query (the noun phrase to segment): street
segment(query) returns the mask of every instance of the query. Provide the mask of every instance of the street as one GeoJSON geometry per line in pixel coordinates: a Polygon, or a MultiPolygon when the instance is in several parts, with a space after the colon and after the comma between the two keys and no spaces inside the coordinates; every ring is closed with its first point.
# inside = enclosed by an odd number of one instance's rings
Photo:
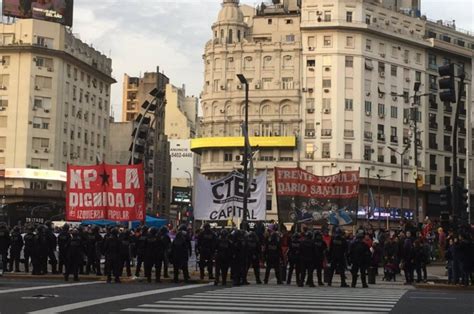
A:
{"type": "Polygon", "coordinates": [[[380,282],[367,289],[340,288],[337,283],[333,287],[301,288],[291,285],[276,285],[274,280],[268,285],[252,285],[237,287],[223,287],[205,283],[195,284],[149,284],[138,282],[131,282],[119,284],[107,284],[101,281],[66,283],[55,280],[16,280],[0,277],[0,313],[55,313],[59,312],[78,313],[147,313],[198,312],[206,313],[213,312],[259,312],[312,313],[376,312],[387,313],[450,313],[465,314],[474,312],[474,292],[465,290],[425,290],[403,285],[402,282],[380,282]]]}

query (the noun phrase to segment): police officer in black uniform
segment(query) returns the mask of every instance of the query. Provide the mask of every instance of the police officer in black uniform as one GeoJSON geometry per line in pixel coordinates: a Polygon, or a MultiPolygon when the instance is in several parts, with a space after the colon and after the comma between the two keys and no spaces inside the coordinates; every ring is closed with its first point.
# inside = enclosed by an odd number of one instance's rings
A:
{"type": "Polygon", "coordinates": [[[50,240],[47,228],[44,224],[37,227],[37,231],[38,229],[36,250],[38,255],[38,266],[39,266],[37,275],[43,275],[48,273],[48,258],[50,247],[50,240]]]}
{"type": "Polygon", "coordinates": [[[66,224],[62,227],[62,229],[58,236],[59,258],[59,264],[58,262],[59,267],[58,269],[59,273],[63,273],[63,266],[67,266],[67,259],[68,249],[70,245],[71,237],[71,235],[69,231],[69,226],[70,225],[66,224]]]}
{"type": "Polygon", "coordinates": [[[142,225],[140,234],[137,239],[136,242],[137,261],[136,270],[135,276],[138,277],[140,276],[140,272],[143,261],[144,263],[145,251],[146,242],[148,235],[148,228],[147,226],[143,226],[142,225]]]}
{"type": "Polygon", "coordinates": [[[130,253],[131,247],[131,238],[130,233],[126,227],[119,235],[120,245],[120,269],[121,267],[120,274],[122,275],[124,266],[126,268],[126,272],[128,277],[132,276],[131,269],[131,257],[130,253]]]}
{"type": "Polygon", "coordinates": [[[106,263],[105,270],[106,268],[107,283],[111,283],[111,277],[113,272],[115,282],[120,284],[120,241],[118,237],[118,228],[113,228],[110,232],[109,236],[105,239],[104,246],[105,263],[106,263]]]}
{"type": "Polygon", "coordinates": [[[32,273],[33,272],[34,274],[37,270],[35,269],[36,259],[36,248],[35,250],[36,242],[36,236],[34,232],[34,228],[30,226],[29,225],[26,229],[26,233],[24,237],[24,254],[25,272],[27,273],[29,272],[29,268],[30,262],[32,263],[33,267],[32,273]]]}
{"type": "Polygon", "coordinates": [[[65,238],[64,239],[62,244],[64,245],[67,251],[67,258],[66,271],[64,276],[66,281],[68,281],[71,274],[73,275],[74,281],[79,281],[79,271],[80,263],[82,262],[85,251],[84,243],[78,229],[74,228],[71,233],[71,237],[69,239],[65,238]]]}
{"type": "Polygon", "coordinates": [[[189,257],[192,252],[189,235],[188,235],[186,226],[179,226],[178,232],[174,240],[171,245],[170,257],[170,261],[172,262],[174,270],[174,275],[173,282],[176,283],[178,282],[179,270],[182,270],[185,284],[189,281],[188,262],[189,257]]]}
{"type": "Polygon", "coordinates": [[[368,288],[366,280],[366,271],[370,264],[371,253],[368,245],[363,242],[364,234],[363,230],[359,230],[356,235],[355,241],[351,244],[348,256],[349,264],[352,264],[351,272],[352,274],[352,282],[351,286],[355,289],[357,282],[359,269],[360,271],[362,284],[363,288],[368,288]]]}
{"type": "Polygon", "coordinates": [[[12,231],[11,235],[10,236],[11,241],[10,252],[10,261],[9,270],[13,272],[13,265],[15,265],[14,271],[16,272],[20,272],[20,259],[21,251],[23,247],[24,243],[23,238],[21,234],[20,228],[17,226],[15,226],[12,231]]]}
{"type": "Polygon", "coordinates": [[[216,236],[210,227],[209,223],[204,224],[202,232],[199,235],[197,240],[196,251],[197,255],[199,255],[199,260],[200,276],[201,280],[204,279],[205,269],[207,267],[209,279],[214,279],[212,270],[213,268],[213,253],[215,249],[216,236]]]}
{"type": "Polygon", "coordinates": [[[7,225],[4,223],[0,223],[0,253],[2,260],[3,267],[7,267],[8,254],[8,250],[10,246],[11,241],[10,238],[10,234],[7,225]]]}
{"type": "Polygon", "coordinates": [[[331,265],[330,268],[330,275],[329,279],[328,286],[331,286],[333,276],[335,271],[339,272],[341,279],[341,287],[350,287],[346,284],[345,275],[346,261],[346,257],[348,246],[346,239],[344,238],[340,229],[335,231],[335,237],[331,239],[330,245],[329,256],[329,261],[331,265]]]}
{"type": "Polygon", "coordinates": [[[96,272],[95,265],[96,267],[96,237],[95,235],[92,227],[89,227],[85,235],[86,243],[85,241],[86,247],[85,245],[86,251],[86,256],[87,260],[86,265],[85,274],[88,275],[92,272],[96,272]]]}
{"type": "MultiPolygon", "coordinates": [[[[57,267],[56,248],[57,250],[57,239],[53,231],[53,226],[51,221],[47,221],[45,224],[46,228],[45,231],[47,238],[48,244],[48,248],[47,253],[49,261],[52,267],[52,273],[54,274],[58,274],[57,267]]],[[[47,272],[47,268],[45,272],[46,274],[47,272]]]]}
{"type": "Polygon", "coordinates": [[[287,279],[286,283],[291,285],[292,276],[294,269],[295,271],[296,281],[297,285],[300,285],[301,273],[300,250],[300,236],[298,233],[294,233],[291,237],[291,239],[289,243],[288,256],[289,267],[287,279]]]}
{"type": "Polygon", "coordinates": [[[219,283],[220,276],[222,276],[222,285],[225,286],[227,282],[227,275],[231,260],[232,256],[232,244],[229,238],[228,232],[226,229],[222,229],[217,240],[215,255],[216,265],[216,272],[214,285],[218,285],[219,283]]]}
{"type": "Polygon", "coordinates": [[[160,246],[156,228],[152,227],[149,231],[145,244],[144,266],[145,270],[145,276],[150,284],[151,280],[152,270],[155,266],[155,274],[157,282],[158,280],[158,271],[156,253],[159,250],[160,246]]]}
{"type": "Polygon", "coordinates": [[[247,272],[250,267],[254,268],[253,269],[257,284],[261,284],[262,283],[260,279],[260,267],[261,249],[261,245],[258,237],[256,233],[252,231],[248,234],[247,240],[248,254],[248,259],[247,272]]]}
{"type": "Polygon", "coordinates": [[[282,284],[282,281],[280,277],[280,265],[282,258],[282,254],[280,242],[278,234],[275,232],[273,232],[265,248],[265,252],[266,270],[265,274],[264,283],[267,284],[269,279],[270,271],[273,268],[275,271],[276,278],[277,280],[277,284],[282,284]]]}
{"type": "Polygon", "coordinates": [[[162,244],[163,248],[163,258],[162,262],[163,266],[163,277],[165,278],[169,278],[168,271],[168,260],[170,252],[171,242],[171,240],[169,236],[169,231],[167,227],[166,226],[162,226],[159,231],[160,235],[160,240],[162,244]]]}
{"type": "Polygon", "coordinates": [[[313,274],[314,270],[313,265],[316,248],[313,239],[311,232],[307,231],[304,235],[301,241],[300,246],[300,252],[301,274],[301,279],[299,285],[301,288],[304,284],[305,278],[307,278],[306,285],[313,287],[315,286],[313,280],[313,274]]]}
{"type": "Polygon", "coordinates": [[[96,275],[98,276],[102,276],[101,267],[101,259],[103,251],[103,238],[101,234],[100,233],[100,229],[97,225],[93,227],[93,232],[95,236],[95,263],[96,275]]]}
{"type": "Polygon", "coordinates": [[[327,246],[326,242],[324,242],[322,235],[319,231],[317,231],[314,236],[315,252],[314,259],[314,263],[313,265],[316,270],[318,282],[319,287],[320,286],[324,286],[322,275],[323,265],[325,257],[327,250],[327,246]]]}

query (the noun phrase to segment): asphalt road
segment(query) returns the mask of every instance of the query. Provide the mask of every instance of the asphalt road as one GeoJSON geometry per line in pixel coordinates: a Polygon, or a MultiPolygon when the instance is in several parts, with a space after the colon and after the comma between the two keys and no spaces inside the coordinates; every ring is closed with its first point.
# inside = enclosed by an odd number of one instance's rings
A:
{"type": "Polygon", "coordinates": [[[217,287],[207,284],[151,284],[136,282],[117,284],[107,284],[103,282],[74,282],[66,283],[55,280],[27,279],[23,280],[0,278],[0,313],[54,313],[58,312],[79,313],[125,313],[220,312],[230,311],[235,312],[328,313],[358,312],[404,313],[441,313],[472,314],[474,310],[474,293],[469,291],[449,290],[419,290],[409,286],[404,286],[400,283],[389,283],[383,282],[373,285],[369,289],[332,287],[302,288],[272,283],[268,285],[255,285],[236,287],[217,287]]]}

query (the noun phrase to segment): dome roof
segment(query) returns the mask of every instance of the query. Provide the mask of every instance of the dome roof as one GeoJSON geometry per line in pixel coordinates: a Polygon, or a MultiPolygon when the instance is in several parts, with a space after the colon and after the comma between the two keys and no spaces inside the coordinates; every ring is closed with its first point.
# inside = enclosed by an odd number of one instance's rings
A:
{"type": "Polygon", "coordinates": [[[244,21],[244,17],[242,12],[239,7],[239,0],[223,0],[222,7],[222,8],[219,13],[217,22],[234,22],[243,23],[244,21]]]}

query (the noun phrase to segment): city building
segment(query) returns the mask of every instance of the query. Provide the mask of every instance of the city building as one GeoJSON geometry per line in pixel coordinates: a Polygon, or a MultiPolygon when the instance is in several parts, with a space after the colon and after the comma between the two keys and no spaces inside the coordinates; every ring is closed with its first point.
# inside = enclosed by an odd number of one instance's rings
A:
{"type": "Polygon", "coordinates": [[[38,215],[45,218],[64,212],[65,171],[68,164],[94,164],[97,159],[103,160],[106,154],[110,106],[110,85],[116,82],[112,76],[111,59],[74,36],[69,28],[61,24],[33,19],[17,19],[12,23],[0,23],[0,167],[4,176],[0,181],[0,190],[6,206],[3,210],[11,221],[31,219],[38,215]]]}
{"type": "MultiPolygon", "coordinates": [[[[170,145],[167,137],[165,133],[165,118],[167,113],[166,102],[162,105],[158,105],[156,110],[152,112],[143,108],[143,104],[147,102],[152,102],[155,97],[149,94],[154,90],[166,92],[166,87],[169,83],[169,78],[162,74],[157,67],[157,72],[147,72],[141,77],[131,77],[124,73],[123,86],[122,115],[123,122],[133,122],[133,129],[137,127],[142,115],[150,118],[147,124],[143,124],[139,129],[148,135],[142,139],[138,138],[139,144],[145,148],[144,153],[136,152],[140,156],[135,156],[135,160],[144,162],[146,178],[145,183],[147,187],[146,199],[147,201],[147,212],[164,216],[168,216],[170,211],[171,189],[171,172],[170,145]]],[[[128,135],[130,140],[129,145],[133,143],[132,132],[128,135]]],[[[123,154],[118,151],[117,154],[123,154]]],[[[130,150],[128,155],[131,156],[130,150]]],[[[127,128],[126,124],[123,128],[127,128]]],[[[114,146],[112,150],[116,150],[114,146]]],[[[117,146],[117,150],[121,148],[117,146]]]]}
{"type": "MultiPolygon", "coordinates": [[[[449,168],[439,170],[453,153],[439,143],[448,142],[451,133],[439,126],[453,120],[453,115],[442,107],[437,93],[437,67],[445,62],[454,62],[463,66],[468,75],[468,99],[471,91],[473,36],[443,22],[432,22],[420,15],[421,1],[358,0],[306,1],[289,0],[264,3],[255,8],[239,4],[239,0],[224,0],[217,21],[212,25],[213,37],[205,46],[204,57],[205,72],[201,103],[203,112],[201,137],[192,141],[192,149],[202,156],[201,172],[211,178],[219,177],[235,169],[240,169],[243,141],[234,139],[242,136],[240,126],[243,121],[244,90],[235,74],[243,74],[249,83],[249,129],[251,144],[258,147],[255,163],[258,172],[268,168],[268,219],[276,218],[276,204],[273,189],[273,167],[299,167],[318,175],[328,175],[347,170],[360,170],[361,179],[360,210],[368,206],[368,187],[375,193],[376,207],[410,209],[420,220],[427,215],[439,217],[439,188],[449,182],[449,168]],[[433,92],[432,96],[421,96],[419,105],[415,106],[415,88],[419,88],[418,95],[433,92]],[[415,214],[415,178],[418,186],[418,210],[415,214]],[[418,137],[416,150],[414,143],[415,123],[418,137]],[[429,148],[435,140],[439,147],[429,148]],[[403,202],[400,191],[403,183],[403,202]]],[[[460,143],[471,137],[471,127],[462,124],[460,143]]],[[[461,176],[466,177],[466,160],[459,162],[461,176]]],[[[467,152],[465,144],[459,146],[462,154],[467,152]]]]}
{"type": "MultiPolygon", "coordinates": [[[[198,111],[198,99],[193,96],[186,96],[186,92],[184,84],[181,88],[168,84],[166,87],[166,104],[165,127],[165,133],[168,137],[170,143],[171,171],[171,189],[175,191],[192,191],[194,175],[199,172],[199,156],[191,151],[190,144],[191,139],[196,137],[196,127],[198,111]]],[[[172,200],[171,213],[170,219],[179,219],[179,211],[182,215],[184,211],[183,209],[190,204],[184,203],[180,203],[179,199],[172,200]]],[[[192,195],[189,200],[192,202],[192,195]]]]}

